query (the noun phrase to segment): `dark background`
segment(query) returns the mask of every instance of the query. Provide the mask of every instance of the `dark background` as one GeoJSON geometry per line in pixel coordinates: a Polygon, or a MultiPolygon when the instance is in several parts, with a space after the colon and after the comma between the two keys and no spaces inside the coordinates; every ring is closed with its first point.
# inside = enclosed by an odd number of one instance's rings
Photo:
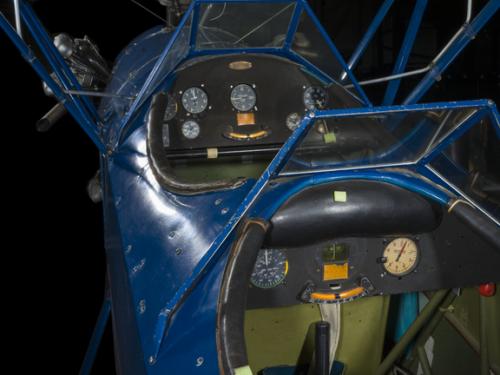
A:
{"type": "MultiPolygon", "coordinates": [[[[3,237],[4,312],[8,313],[4,321],[10,331],[9,346],[18,374],[35,367],[44,372],[72,374],[78,372],[103,297],[105,265],[101,205],[92,203],[88,198],[85,187],[98,168],[98,155],[91,142],[68,116],[49,133],[40,134],[35,131],[35,123],[55,102],[44,96],[39,79],[0,32],[1,79],[2,83],[1,118],[3,149],[3,170],[2,179],[4,203],[3,237]]],[[[66,32],[77,37],[87,35],[98,44],[104,57],[111,62],[122,48],[136,35],[157,23],[156,19],[129,1],[88,1],[46,0],[35,3],[35,9],[51,33],[66,32]]],[[[500,104],[500,15],[497,14],[464,53],[444,74],[442,79],[422,101],[491,98],[500,104]]],[[[349,56],[381,2],[369,0],[329,1],[310,2],[345,56],[349,56]]],[[[464,21],[466,1],[446,0],[430,0],[408,69],[424,67],[464,21]]],[[[366,79],[389,73],[403,37],[414,1],[396,1],[388,18],[355,72],[359,79],[366,79]]],[[[109,328],[94,369],[95,374],[113,374],[113,366],[111,333],[109,328]]],[[[164,9],[153,0],[141,1],[161,15],[164,9]]],[[[369,93],[376,104],[384,90],[370,88],[369,93]]],[[[402,86],[403,95],[417,80],[409,78],[402,86]]],[[[485,1],[474,1],[474,8],[476,12],[485,1]]]]}

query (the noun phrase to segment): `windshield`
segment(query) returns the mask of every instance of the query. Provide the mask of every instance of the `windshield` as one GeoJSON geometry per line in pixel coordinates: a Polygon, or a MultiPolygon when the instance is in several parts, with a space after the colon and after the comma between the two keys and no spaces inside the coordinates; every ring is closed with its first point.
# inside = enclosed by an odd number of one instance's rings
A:
{"type": "Polygon", "coordinates": [[[356,167],[372,167],[376,165],[394,165],[414,163],[424,156],[427,152],[455,128],[463,123],[480,109],[477,108],[437,110],[369,114],[344,117],[330,117],[318,118],[310,128],[308,133],[285,168],[285,172],[290,173],[308,170],[332,170],[356,167]]]}
{"type": "MultiPolygon", "coordinates": [[[[181,63],[201,55],[218,55],[234,53],[265,53],[278,54],[304,66],[314,75],[319,77],[325,82],[333,82],[337,75],[348,69],[345,62],[326,35],[317,30],[321,26],[310,9],[303,2],[278,0],[273,2],[251,1],[230,1],[224,2],[194,1],[184,16],[179,26],[160,54],[154,57],[151,72],[147,78],[142,81],[142,88],[137,91],[137,97],[129,109],[122,124],[126,124],[138,108],[181,63]]],[[[358,85],[357,90],[361,90],[358,85]]]]}
{"type": "Polygon", "coordinates": [[[243,48],[268,47],[282,47],[284,43],[296,5],[295,2],[271,3],[244,2],[246,3],[224,3],[200,4],[200,14],[196,42],[196,49],[243,48]]]}
{"type": "Polygon", "coordinates": [[[500,170],[497,163],[500,147],[500,125],[498,112],[484,101],[461,106],[449,104],[439,105],[411,105],[408,109],[392,108],[344,110],[318,112],[309,125],[307,132],[295,149],[282,170],[281,175],[286,176],[306,174],[318,172],[375,168],[407,168],[432,178],[464,197],[486,213],[500,222],[500,170]]]}

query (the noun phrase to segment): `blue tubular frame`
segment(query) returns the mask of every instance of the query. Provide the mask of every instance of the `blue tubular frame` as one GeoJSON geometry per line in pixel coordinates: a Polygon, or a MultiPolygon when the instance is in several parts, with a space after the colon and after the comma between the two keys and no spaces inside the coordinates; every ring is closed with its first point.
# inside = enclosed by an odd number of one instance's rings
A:
{"type": "MultiPolygon", "coordinates": [[[[378,11],[358,45],[352,55],[347,64],[350,70],[354,70],[357,64],[361,58],[372,39],[394,2],[394,0],[384,0],[378,11]]],[[[340,82],[344,81],[347,77],[347,73],[343,72],[340,77],[340,82]]]]}
{"type": "Polygon", "coordinates": [[[419,83],[403,102],[403,104],[412,104],[418,102],[440,77],[443,72],[454,60],[460,53],[500,8],[500,0],[490,0],[483,8],[471,23],[462,28],[460,36],[453,41],[447,51],[436,61],[431,69],[422,79],[419,83]]]}
{"type": "Polygon", "coordinates": [[[97,353],[99,347],[107,325],[109,318],[111,314],[111,299],[107,296],[104,300],[100,310],[96,324],[90,341],[81,367],[78,375],[88,375],[91,373],[92,367],[96,357],[97,353]]]}
{"type": "MultiPolygon", "coordinates": [[[[415,5],[405,37],[392,73],[394,75],[404,72],[420,26],[427,4],[427,0],[417,0],[415,5]]],[[[389,81],[382,104],[383,105],[391,105],[396,97],[400,84],[401,78],[389,81]]]]}
{"type": "MultiPolygon", "coordinates": [[[[28,62],[43,81],[45,81],[48,86],[52,91],[58,100],[63,103],[68,111],[75,119],[101,152],[105,152],[105,147],[97,131],[96,124],[92,122],[88,116],[83,115],[84,111],[80,103],[73,98],[67,96],[60,87],[53,79],[47,71],[39,59],[34,55],[32,51],[19,36],[16,31],[8,21],[3,14],[0,13],[0,27],[12,41],[24,59],[28,62]]],[[[43,46],[40,46],[42,50],[43,52],[43,46]]],[[[48,53],[46,50],[44,53],[48,53]]]]}

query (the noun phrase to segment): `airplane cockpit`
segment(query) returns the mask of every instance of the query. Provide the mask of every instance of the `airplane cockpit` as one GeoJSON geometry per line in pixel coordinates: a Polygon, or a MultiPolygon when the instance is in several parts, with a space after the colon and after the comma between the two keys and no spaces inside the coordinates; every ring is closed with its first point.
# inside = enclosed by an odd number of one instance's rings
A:
{"type": "MultiPolygon", "coordinates": [[[[156,27],[135,38],[119,55],[95,113],[89,99],[71,89],[64,71],[49,85],[81,122],[98,146],[101,159],[102,192],[107,230],[108,275],[114,326],[118,327],[116,354],[123,374],[190,373],[248,375],[302,374],[327,375],[387,374],[417,340],[415,357],[426,342],[419,332],[433,331],[461,289],[500,281],[500,177],[497,158],[500,147],[500,114],[490,100],[416,104],[431,84],[421,83],[401,105],[374,106],[305,0],[245,1],[195,0],[187,7],[176,28],[156,27]],[[395,346],[387,332],[402,331],[395,346]],[[434,328],[421,328],[437,315],[434,328]],[[67,91],[58,91],[60,81],[67,91]]],[[[69,49],[61,38],[45,47],[54,54],[69,49]]],[[[405,362],[405,374],[417,371],[419,361],[405,362]]]]}

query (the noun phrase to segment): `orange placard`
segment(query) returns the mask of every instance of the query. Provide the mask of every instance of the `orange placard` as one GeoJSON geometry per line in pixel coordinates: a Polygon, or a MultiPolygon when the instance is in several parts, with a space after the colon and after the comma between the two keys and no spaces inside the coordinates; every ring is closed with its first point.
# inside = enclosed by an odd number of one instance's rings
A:
{"type": "Polygon", "coordinates": [[[340,280],[349,278],[348,277],[348,263],[344,263],[340,264],[325,264],[323,267],[323,281],[340,280]]]}
{"type": "Polygon", "coordinates": [[[255,125],[255,116],[253,112],[251,113],[238,113],[237,116],[237,125],[240,126],[255,125]]]}

